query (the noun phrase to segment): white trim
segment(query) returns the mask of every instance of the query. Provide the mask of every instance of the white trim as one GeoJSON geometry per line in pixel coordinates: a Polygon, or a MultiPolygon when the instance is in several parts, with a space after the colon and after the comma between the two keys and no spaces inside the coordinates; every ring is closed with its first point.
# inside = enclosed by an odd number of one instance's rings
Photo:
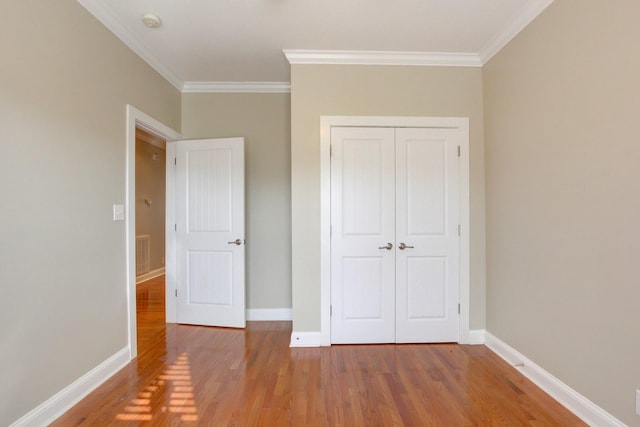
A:
{"type": "Polygon", "coordinates": [[[48,425],[59,417],[121,369],[129,362],[129,349],[125,347],[110,357],[66,387],[10,425],[10,427],[35,427],[48,425]]]}
{"type": "Polygon", "coordinates": [[[478,67],[482,66],[479,55],[474,53],[439,52],[417,52],[395,51],[358,51],[336,50],[291,50],[285,49],[283,52],[290,64],[331,64],[354,65],[385,65],[408,66],[446,66],[469,67],[478,67]]]}
{"type": "Polygon", "coordinates": [[[141,133],[136,136],[138,139],[149,144],[159,148],[163,150],[166,150],[166,141],[155,138],[149,135],[145,132],[146,133],[141,133]]]}
{"type": "Polygon", "coordinates": [[[177,257],[175,227],[176,222],[175,211],[175,171],[176,145],[174,142],[168,142],[166,151],[165,192],[165,255],[165,302],[166,312],[165,317],[167,323],[177,323],[177,303],[176,299],[177,285],[177,257]]]}
{"type": "Polygon", "coordinates": [[[185,82],[182,88],[182,93],[290,93],[291,87],[290,82],[185,82]]]}
{"type": "Polygon", "coordinates": [[[468,344],[474,345],[478,345],[485,344],[485,340],[486,330],[482,329],[480,330],[470,330],[468,335],[469,341],[468,339],[468,344]]]}
{"type": "Polygon", "coordinates": [[[291,338],[290,347],[320,347],[322,339],[320,332],[300,332],[292,331],[291,338]]]}
{"type": "Polygon", "coordinates": [[[528,2],[512,21],[511,20],[504,30],[499,33],[482,48],[478,55],[483,66],[490,60],[513,39],[555,0],[538,0],[534,2],[528,2]]]}
{"type": "Polygon", "coordinates": [[[137,55],[142,59],[177,89],[182,90],[183,82],[148,51],[136,38],[130,30],[124,25],[120,21],[112,12],[108,6],[108,2],[99,2],[91,0],[77,0],[77,1],[137,55]]]}
{"type": "Polygon", "coordinates": [[[320,267],[320,306],[321,321],[320,342],[322,346],[331,346],[331,324],[330,313],[331,297],[330,293],[331,287],[330,277],[331,271],[330,259],[331,255],[330,235],[331,217],[330,194],[331,180],[330,158],[331,126],[401,127],[424,127],[457,128],[459,132],[459,143],[461,147],[460,170],[460,216],[461,226],[460,249],[460,274],[459,293],[460,311],[459,344],[466,344],[470,342],[469,320],[470,306],[470,257],[469,220],[470,215],[469,198],[469,118],[423,117],[388,117],[366,116],[320,116],[320,201],[321,205],[320,220],[320,248],[321,252],[320,267]]]}
{"type": "Polygon", "coordinates": [[[589,425],[594,426],[625,427],[626,425],[567,385],[504,342],[490,333],[486,331],[486,346],[508,363],[515,367],[527,378],[589,425]]]}
{"type": "Polygon", "coordinates": [[[162,275],[165,274],[165,268],[163,267],[159,269],[158,269],[136,276],[136,284],[139,284],[162,275]]]}
{"type": "MultiPolygon", "coordinates": [[[[159,136],[168,142],[181,139],[181,135],[150,116],[130,105],[126,105],[126,180],[125,201],[126,256],[128,315],[128,344],[131,360],[137,356],[136,311],[136,282],[135,239],[135,166],[136,127],[143,129],[147,132],[159,136]]],[[[165,248],[166,269],[167,279],[165,283],[169,283],[171,263],[173,259],[169,257],[169,251],[165,248]]],[[[169,322],[169,312],[172,299],[167,299],[166,309],[167,313],[167,322],[169,322]]],[[[166,216],[166,223],[174,218],[166,216]]],[[[167,157],[170,153],[169,146],[167,148],[167,157]]]]}
{"type": "Polygon", "coordinates": [[[246,321],[292,321],[292,308],[276,308],[274,309],[246,309],[246,321]]]}

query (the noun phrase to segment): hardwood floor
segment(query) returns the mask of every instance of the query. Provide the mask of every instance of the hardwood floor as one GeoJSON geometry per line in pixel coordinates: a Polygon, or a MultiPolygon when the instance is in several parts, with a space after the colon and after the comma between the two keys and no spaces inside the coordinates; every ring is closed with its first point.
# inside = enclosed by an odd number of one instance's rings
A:
{"type": "Polygon", "coordinates": [[[139,353],[144,352],[153,348],[157,345],[162,345],[166,344],[165,335],[165,291],[164,284],[165,276],[163,275],[138,284],[136,288],[137,328],[137,336],[139,353]]]}
{"type": "Polygon", "coordinates": [[[249,322],[245,330],[164,324],[164,287],[150,282],[138,288],[139,357],[56,421],[53,426],[114,426],[142,425],[165,426],[185,425],[216,426],[435,426],[579,426],[582,422],[485,347],[448,344],[424,345],[382,345],[334,346],[327,348],[289,348],[291,322],[249,322]]]}

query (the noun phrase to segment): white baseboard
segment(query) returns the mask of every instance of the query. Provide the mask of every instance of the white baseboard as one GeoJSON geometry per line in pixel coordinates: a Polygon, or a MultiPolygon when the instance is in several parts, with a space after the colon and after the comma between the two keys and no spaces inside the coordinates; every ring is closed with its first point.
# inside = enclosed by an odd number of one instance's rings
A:
{"type": "Polygon", "coordinates": [[[290,347],[321,347],[321,332],[299,332],[293,331],[291,337],[290,347]]]}
{"type": "Polygon", "coordinates": [[[469,333],[469,340],[468,344],[475,345],[485,344],[485,339],[486,331],[483,329],[479,330],[470,330],[469,333]]]}
{"type": "Polygon", "coordinates": [[[48,425],[121,369],[130,361],[130,354],[128,348],[124,348],[112,356],[34,409],[13,423],[10,427],[38,427],[48,425]]]}
{"type": "Polygon", "coordinates": [[[246,309],[246,321],[288,321],[292,320],[292,308],[278,308],[276,309],[246,309]]]}
{"type": "Polygon", "coordinates": [[[626,425],[552,375],[501,340],[488,332],[485,332],[485,342],[486,346],[507,362],[518,369],[527,378],[585,422],[591,426],[626,427],[626,425]]]}
{"type": "Polygon", "coordinates": [[[165,274],[165,267],[161,267],[163,268],[158,269],[136,276],[136,284],[142,283],[143,282],[165,274]]]}

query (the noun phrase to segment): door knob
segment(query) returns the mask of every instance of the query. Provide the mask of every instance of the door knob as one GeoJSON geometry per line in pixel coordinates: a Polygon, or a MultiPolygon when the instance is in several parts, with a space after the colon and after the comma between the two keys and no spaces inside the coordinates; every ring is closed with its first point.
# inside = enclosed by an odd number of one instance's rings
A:
{"type": "Polygon", "coordinates": [[[237,239],[234,241],[228,242],[228,244],[242,245],[240,244],[242,244],[242,240],[241,239],[237,239]]]}
{"type": "Polygon", "coordinates": [[[377,248],[382,249],[391,250],[393,247],[392,243],[388,242],[390,243],[388,243],[384,246],[379,247],[377,248]]]}
{"type": "Polygon", "coordinates": [[[404,243],[400,243],[398,246],[398,248],[401,250],[408,249],[412,249],[415,247],[413,246],[409,246],[404,243]]]}

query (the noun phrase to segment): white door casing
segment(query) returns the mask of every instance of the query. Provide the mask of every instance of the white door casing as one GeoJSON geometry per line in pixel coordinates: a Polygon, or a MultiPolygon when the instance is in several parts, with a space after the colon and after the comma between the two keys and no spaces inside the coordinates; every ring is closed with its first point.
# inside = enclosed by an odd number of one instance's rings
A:
{"type": "Polygon", "coordinates": [[[332,194],[336,195],[332,202],[332,342],[337,343],[384,343],[393,342],[395,338],[395,289],[387,284],[395,282],[395,212],[393,208],[395,196],[394,182],[387,177],[394,175],[394,130],[389,128],[357,128],[337,127],[332,129],[332,194]]]}
{"type": "Polygon", "coordinates": [[[429,342],[446,342],[459,341],[459,320],[458,303],[459,269],[460,187],[458,129],[439,128],[331,127],[331,343],[429,342]]]}
{"type": "Polygon", "coordinates": [[[176,308],[176,322],[181,323],[216,326],[245,327],[244,167],[244,138],[223,138],[219,139],[177,141],[175,145],[176,163],[175,167],[176,277],[177,285],[176,308]]]}

